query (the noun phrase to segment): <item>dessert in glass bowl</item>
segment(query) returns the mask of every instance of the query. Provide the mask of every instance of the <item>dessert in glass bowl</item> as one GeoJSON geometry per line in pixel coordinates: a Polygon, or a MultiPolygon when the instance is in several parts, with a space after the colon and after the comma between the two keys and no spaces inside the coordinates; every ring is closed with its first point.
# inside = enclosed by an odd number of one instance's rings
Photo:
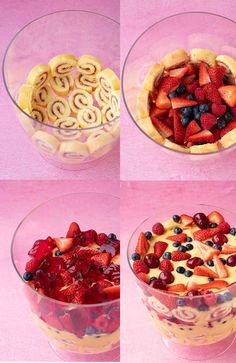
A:
{"type": "Polygon", "coordinates": [[[174,214],[172,218],[160,222],[152,218],[145,220],[134,233],[131,239],[128,251],[129,263],[137,279],[137,284],[144,303],[148,310],[154,324],[161,335],[165,343],[173,352],[182,357],[190,360],[214,357],[224,352],[232,343],[235,337],[236,327],[236,275],[235,271],[236,263],[236,228],[230,224],[234,222],[227,211],[211,210],[203,205],[201,210],[193,213],[174,214]]]}
{"type": "Polygon", "coordinates": [[[15,234],[12,246],[12,256],[14,265],[23,282],[24,291],[30,306],[31,314],[34,320],[46,336],[55,352],[62,358],[67,360],[88,361],[96,361],[117,360],[119,355],[120,295],[120,262],[119,258],[120,242],[117,237],[118,231],[114,217],[109,219],[108,213],[111,207],[114,212],[118,211],[118,198],[94,193],[66,195],[47,202],[32,211],[25,219],[15,234]],[[83,210],[83,214],[80,218],[80,223],[69,221],[70,217],[74,219],[77,212],[75,203],[80,203],[79,211],[83,210]],[[93,204],[93,210],[90,216],[92,221],[95,217],[99,220],[92,223],[96,230],[90,228],[92,222],[88,223],[89,209],[93,204]],[[71,207],[66,216],[55,221],[65,207],[71,207]],[[98,208],[102,208],[106,221],[98,217],[98,208]],[[113,232],[105,233],[110,226],[113,232]],[[42,216],[47,210],[48,218],[42,216]],[[86,230],[82,230],[82,225],[86,226],[86,230]]]}

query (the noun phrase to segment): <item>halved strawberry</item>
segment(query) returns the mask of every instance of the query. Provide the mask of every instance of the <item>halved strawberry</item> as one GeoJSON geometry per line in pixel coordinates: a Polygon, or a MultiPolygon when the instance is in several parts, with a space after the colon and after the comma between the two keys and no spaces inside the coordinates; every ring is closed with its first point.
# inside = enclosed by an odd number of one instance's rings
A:
{"type": "Polygon", "coordinates": [[[172,131],[174,127],[174,122],[173,117],[167,117],[165,120],[165,123],[172,131]]]}
{"type": "Polygon", "coordinates": [[[218,225],[218,227],[214,228],[204,229],[195,231],[193,234],[194,239],[198,241],[203,241],[208,239],[212,237],[217,233],[221,231],[221,230],[218,225]]]}
{"type": "Polygon", "coordinates": [[[208,84],[204,86],[204,89],[206,93],[206,98],[207,100],[212,102],[213,103],[220,104],[222,103],[220,94],[216,86],[212,83],[208,83],[208,84]]]}
{"type": "Polygon", "coordinates": [[[71,300],[71,302],[75,303],[76,304],[84,304],[86,300],[85,299],[86,294],[87,292],[87,288],[86,288],[82,286],[79,289],[74,295],[71,300]]]}
{"type": "Polygon", "coordinates": [[[34,273],[38,268],[40,264],[40,261],[34,258],[33,258],[27,262],[25,267],[25,271],[28,272],[34,273]]]}
{"type": "Polygon", "coordinates": [[[182,80],[182,84],[186,85],[191,83],[196,79],[196,75],[194,74],[190,75],[188,75],[183,78],[182,80]]]}
{"type": "Polygon", "coordinates": [[[73,279],[70,273],[68,272],[70,271],[64,271],[60,273],[60,276],[62,280],[64,285],[66,286],[70,285],[73,281],[73,279]]]}
{"type": "Polygon", "coordinates": [[[222,222],[224,222],[224,218],[218,211],[214,211],[210,213],[207,218],[208,218],[209,222],[219,224],[222,222]]]}
{"type": "Polygon", "coordinates": [[[75,332],[75,328],[73,323],[71,319],[71,317],[69,313],[65,313],[64,315],[60,315],[59,318],[60,321],[63,326],[64,330],[68,331],[69,332],[73,333],[75,332]]]}
{"type": "Polygon", "coordinates": [[[218,141],[221,137],[220,138],[220,134],[221,130],[217,128],[219,127],[215,126],[211,129],[211,133],[212,132],[214,138],[214,142],[218,141]]]}
{"type": "Polygon", "coordinates": [[[213,258],[215,270],[218,275],[220,278],[224,278],[228,277],[228,273],[226,268],[225,266],[218,256],[215,255],[213,258]]]}
{"type": "Polygon", "coordinates": [[[195,269],[194,270],[193,274],[199,276],[204,276],[214,278],[219,278],[218,274],[216,273],[212,270],[205,266],[197,266],[193,268],[195,269]]]}
{"type": "Polygon", "coordinates": [[[120,297],[120,285],[115,285],[113,286],[112,286],[104,288],[104,293],[105,293],[110,297],[108,298],[115,299],[120,297]]]}
{"type": "Polygon", "coordinates": [[[210,113],[205,113],[203,114],[202,114],[200,118],[202,127],[205,130],[210,130],[217,122],[217,117],[210,113]]]}
{"type": "Polygon", "coordinates": [[[195,134],[201,131],[201,129],[197,122],[194,120],[192,120],[188,125],[186,129],[185,137],[184,141],[186,142],[190,136],[195,134]]]}
{"type": "Polygon", "coordinates": [[[195,134],[190,136],[187,141],[193,145],[200,143],[210,143],[214,142],[214,137],[212,133],[208,130],[203,130],[195,134]]]}
{"type": "Polygon", "coordinates": [[[201,87],[197,88],[196,89],[194,92],[195,97],[198,102],[203,102],[205,101],[206,93],[203,88],[199,88],[201,87]]]}
{"type": "Polygon", "coordinates": [[[222,280],[215,280],[208,283],[202,284],[198,284],[192,281],[189,281],[187,284],[187,289],[188,291],[202,289],[211,289],[213,288],[218,289],[222,289],[228,286],[229,285],[226,281],[222,280]]]}
{"type": "Polygon", "coordinates": [[[53,327],[58,330],[63,330],[63,327],[61,323],[55,313],[51,311],[52,312],[50,312],[45,316],[44,314],[44,319],[45,321],[48,325],[53,327]]]}
{"type": "Polygon", "coordinates": [[[226,111],[226,106],[222,104],[217,104],[213,103],[211,107],[212,111],[213,114],[218,117],[222,116],[226,111]]]}
{"type": "Polygon", "coordinates": [[[181,234],[177,234],[167,237],[167,239],[175,242],[186,242],[187,240],[187,234],[183,233],[179,233],[181,234]]]}
{"type": "Polygon", "coordinates": [[[103,287],[106,288],[104,287],[109,287],[114,285],[109,281],[105,280],[100,280],[96,282],[98,283],[96,284],[98,284],[103,287]]]}
{"type": "Polygon", "coordinates": [[[171,104],[170,100],[167,96],[167,93],[162,90],[159,90],[156,101],[155,103],[158,108],[161,109],[167,109],[171,108],[171,104]]]}
{"type": "Polygon", "coordinates": [[[175,109],[197,105],[197,102],[193,100],[189,100],[185,98],[181,97],[174,97],[170,99],[173,110],[174,109],[175,109]]]}
{"type": "Polygon", "coordinates": [[[58,248],[60,252],[64,252],[68,250],[73,246],[74,238],[54,238],[56,245],[58,248]]]}
{"type": "Polygon", "coordinates": [[[145,262],[141,260],[135,260],[133,264],[133,269],[136,274],[138,274],[142,272],[147,274],[149,271],[149,269],[145,262]]]}
{"type": "Polygon", "coordinates": [[[168,271],[170,272],[174,270],[173,266],[170,260],[166,259],[164,259],[160,262],[159,269],[163,271],[168,271]]]}
{"type": "Polygon", "coordinates": [[[111,263],[116,264],[118,264],[119,266],[120,262],[120,254],[115,255],[111,260],[111,263]]]}
{"type": "Polygon", "coordinates": [[[105,253],[100,253],[95,255],[91,257],[91,261],[92,261],[98,266],[108,266],[111,258],[111,254],[107,252],[103,252],[105,253]]]}
{"type": "Polygon", "coordinates": [[[192,257],[191,256],[189,253],[178,251],[173,251],[171,255],[172,262],[173,261],[181,261],[186,260],[192,257]]]}
{"type": "Polygon", "coordinates": [[[154,252],[158,257],[159,258],[161,257],[167,248],[168,247],[168,243],[161,241],[159,241],[155,243],[154,248],[154,252]]]}
{"type": "Polygon", "coordinates": [[[225,102],[228,106],[233,107],[235,107],[236,105],[236,86],[232,85],[226,85],[228,86],[223,86],[218,89],[219,92],[221,97],[225,102]]]}
{"type": "Polygon", "coordinates": [[[73,297],[77,291],[78,291],[79,287],[78,285],[74,283],[74,284],[69,285],[67,288],[63,288],[61,291],[62,294],[68,297],[71,296],[73,297]]]}
{"type": "Polygon", "coordinates": [[[152,122],[154,126],[157,130],[164,138],[168,138],[173,135],[173,131],[168,127],[166,123],[156,118],[151,120],[153,121],[152,122]]]}
{"type": "Polygon", "coordinates": [[[149,248],[149,243],[144,233],[142,231],[139,236],[137,244],[135,250],[136,253],[140,254],[140,256],[144,256],[147,252],[149,248]]]}
{"type": "Polygon", "coordinates": [[[224,128],[220,130],[220,137],[222,137],[229,132],[235,129],[236,127],[236,120],[232,120],[234,121],[230,121],[224,128]]]}
{"type": "Polygon", "coordinates": [[[221,66],[213,66],[208,68],[208,72],[211,82],[213,82],[217,88],[221,87],[223,84],[223,79],[225,72],[225,68],[221,66]]]}
{"type": "Polygon", "coordinates": [[[181,79],[183,77],[184,77],[185,74],[188,73],[189,69],[189,67],[187,66],[183,67],[182,67],[170,70],[169,73],[170,77],[173,77],[181,79]]]}
{"type": "Polygon", "coordinates": [[[70,226],[66,235],[66,238],[72,238],[78,236],[81,232],[79,225],[75,222],[72,222],[70,226]]]}
{"type": "Polygon", "coordinates": [[[169,111],[168,109],[160,109],[156,107],[153,107],[150,112],[150,116],[152,120],[153,117],[160,118],[158,117],[163,117],[167,116],[167,115],[169,111]]]}
{"type": "Polygon", "coordinates": [[[231,245],[227,244],[224,244],[221,252],[223,254],[227,254],[225,255],[230,254],[236,253],[236,246],[231,245]]]}
{"type": "Polygon", "coordinates": [[[167,291],[172,292],[182,292],[186,291],[186,285],[182,284],[177,284],[173,285],[169,285],[171,286],[167,287],[167,291]]]}
{"type": "Polygon", "coordinates": [[[177,110],[175,110],[173,111],[174,127],[174,139],[176,144],[183,144],[185,135],[185,127],[182,125],[179,114],[177,110]]]}
{"type": "Polygon", "coordinates": [[[180,79],[175,77],[170,76],[166,76],[168,77],[163,78],[159,86],[159,90],[162,91],[163,91],[167,94],[168,94],[176,89],[180,84],[180,79]]]}
{"type": "Polygon", "coordinates": [[[186,85],[186,89],[189,94],[193,94],[196,89],[197,88],[199,84],[198,85],[198,81],[193,81],[195,82],[186,85]]]}
{"type": "Polygon", "coordinates": [[[191,63],[189,63],[187,67],[188,67],[188,70],[187,75],[196,75],[198,72],[198,68],[195,64],[191,63]]]}
{"type": "Polygon", "coordinates": [[[200,251],[204,261],[207,261],[212,260],[215,255],[219,255],[220,253],[221,252],[217,249],[213,248],[212,247],[207,245],[200,242],[201,243],[197,243],[197,245],[200,251]]]}
{"type": "Polygon", "coordinates": [[[231,107],[230,109],[231,113],[235,119],[236,117],[236,107],[231,107]]]}
{"type": "Polygon", "coordinates": [[[209,76],[206,64],[203,62],[201,62],[199,68],[199,82],[200,86],[201,86],[205,85],[211,81],[209,76]]]}
{"type": "Polygon", "coordinates": [[[179,217],[181,217],[181,224],[183,224],[183,226],[188,226],[192,224],[193,222],[193,218],[191,216],[184,214],[183,214],[179,217]]]}
{"type": "Polygon", "coordinates": [[[144,281],[144,282],[148,284],[149,282],[149,276],[145,273],[142,272],[137,274],[140,279],[144,281]]]}

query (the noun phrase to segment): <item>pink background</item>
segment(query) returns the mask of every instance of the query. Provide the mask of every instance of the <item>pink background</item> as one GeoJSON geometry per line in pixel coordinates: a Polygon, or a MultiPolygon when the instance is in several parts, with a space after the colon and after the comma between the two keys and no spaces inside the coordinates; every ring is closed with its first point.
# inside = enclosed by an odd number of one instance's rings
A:
{"type": "Polygon", "coordinates": [[[42,182],[38,181],[27,181],[23,182],[11,181],[2,181],[0,184],[1,195],[0,210],[0,223],[1,227],[0,232],[1,248],[0,259],[1,273],[0,296],[0,361],[57,361],[59,360],[49,346],[46,339],[43,334],[34,323],[29,314],[27,302],[21,288],[21,284],[18,276],[15,271],[11,262],[10,251],[10,246],[14,231],[20,222],[29,211],[39,204],[47,200],[62,194],[77,192],[95,192],[99,189],[102,192],[119,196],[119,182],[103,181],[95,183],[88,181],[46,181],[42,182]]]}
{"type": "MultiPolygon", "coordinates": [[[[236,154],[236,150],[230,155],[226,155],[221,159],[216,158],[211,160],[203,161],[192,161],[176,157],[172,152],[170,156],[160,147],[154,142],[146,137],[133,122],[123,106],[122,113],[121,156],[121,179],[126,180],[165,180],[173,179],[182,180],[203,179],[219,180],[236,179],[236,168],[232,167],[236,154]]],[[[122,67],[128,52],[130,48],[141,33],[151,25],[165,17],[181,12],[192,11],[203,11],[216,13],[230,18],[236,21],[236,13],[235,2],[232,0],[207,0],[209,1],[197,0],[186,1],[178,0],[150,0],[146,1],[140,0],[125,0],[121,12],[121,61],[122,67]]]]}
{"type": "MultiPolygon", "coordinates": [[[[164,205],[173,206],[173,210],[180,213],[185,211],[179,211],[179,206],[190,201],[192,205],[202,203],[215,205],[220,204],[220,207],[225,208],[231,211],[236,202],[236,186],[235,182],[224,182],[223,186],[221,182],[130,182],[122,182],[121,189],[121,239],[126,247],[132,233],[135,229],[144,219],[157,213],[164,205]]],[[[138,294],[135,283],[134,277],[127,263],[126,248],[124,245],[122,256],[122,292],[121,307],[122,315],[121,322],[122,330],[121,361],[129,363],[151,363],[155,362],[176,363],[190,362],[186,360],[179,359],[170,353],[164,346],[158,333],[152,326],[149,320],[146,309],[143,304],[138,294]]],[[[212,360],[204,361],[204,363],[211,362],[218,363],[222,362],[232,363],[236,361],[236,341],[233,346],[222,357],[212,360]]]]}
{"type": "MultiPolygon", "coordinates": [[[[33,148],[30,140],[25,133],[17,119],[10,99],[3,84],[1,74],[0,87],[1,127],[0,140],[1,150],[0,161],[1,179],[8,179],[87,179],[96,180],[99,175],[106,179],[119,179],[119,147],[117,147],[94,167],[83,171],[67,171],[55,168],[43,160],[36,149],[33,148]]],[[[57,0],[6,0],[8,1],[0,0],[0,59],[1,63],[5,51],[10,41],[17,31],[29,22],[36,18],[51,12],[66,9],[76,9],[87,10],[100,13],[119,21],[119,0],[103,0],[102,2],[97,0],[57,0]]]]}

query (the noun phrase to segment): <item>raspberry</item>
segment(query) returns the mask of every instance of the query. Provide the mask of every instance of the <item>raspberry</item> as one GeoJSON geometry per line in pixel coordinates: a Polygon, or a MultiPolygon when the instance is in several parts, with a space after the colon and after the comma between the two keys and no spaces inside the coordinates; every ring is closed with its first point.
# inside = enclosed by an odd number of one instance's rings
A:
{"type": "Polygon", "coordinates": [[[197,88],[194,93],[195,95],[196,100],[199,102],[204,102],[205,100],[206,93],[205,93],[204,89],[200,88],[197,88]]]}
{"type": "Polygon", "coordinates": [[[161,235],[164,234],[165,230],[162,224],[161,223],[158,223],[154,224],[152,228],[152,232],[157,235],[161,235]]]}
{"type": "Polygon", "coordinates": [[[169,261],[171,260],[165,259],[163,260],[162,260],[159,266],[159,269],[163,271],[168,271],[170,272],[174,270],[172,263],[169,261]]]}
{"type": "Polygon", "coordinates": [[[137,261],[134,261],[133,265],[133,269],[136,274],[141,273],[139,272],[147,273],[149,272],[149,268],[147,266],[144,262],[140,260],[135,260],[137,261]]]}
{"type": "Polygon", "coordinates": [[[213,103],[212,106],[212,112],[215,116],[219,117],[223,115],[226,111],[226,107],[225,105],[217,104],[213,103]]]}

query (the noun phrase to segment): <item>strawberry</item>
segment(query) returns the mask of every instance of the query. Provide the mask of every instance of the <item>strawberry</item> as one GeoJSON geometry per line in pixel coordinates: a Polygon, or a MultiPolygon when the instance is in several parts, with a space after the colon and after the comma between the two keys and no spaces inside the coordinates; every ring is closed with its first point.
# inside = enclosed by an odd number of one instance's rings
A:
{"type": "Polygon", "coordinates": [[[159,258],[161,257],[167,248],[168,247],[168,243],[160,241],[159,241],[155,243],[154,248],[154,252],[158,257],[159,258]]]}
{"type": "Polygon", "coordinates": [[[62,294],[68,297],[72,296],[73,297],[78,290],[78,288],[79,288],[77,284],[71,284],[70,286],[66,288],[61,290],[61,293],[64,293],[62,294]]]}
{"type": "Polygon", "coordinates": [[[152,122],[154,126],[157,130],[164,138],[168,138],[173,135],[173,131],[168,127],[166,123],[158,119],[152,119],[152,122]]]}
{"type": "Polygon", "coordinates": [[[187,66],[183,67],[170,70],[169,73],[170,77],[173,77],[181,79],[183,76],[184,78],[184,75],[188,73],[189,69],[189,67],[187,66]]]}
{"type": "Polygon", "coordinates": [[[193,145],[200,143],[210,143],[214,142],[214,138],[212,133],[210,131],[206,130],[205,130],[200,131],[200,132],[190,136],[187,141],[191,143],[193,145]]]}
{"type": "Polygon", "coordinates": [[[193,100],[189,100],[182,97],[174,97],[170,99],[173,110],[174,109],[175,109],[179,108],[192,106],[197,105],[197,102],[193,100]]]}
{"type": "Polygon", "coordinates": [[[167,93],[162,90],[161,89],[158,93],[155,104],[156,104],[157,107],[161,109],[167,109],[171,108],[171,103],[169,98],[167,97],[167,93]]]}
{"type": "Polygon", "coordinates": [[[96,244],[98,244],[100,247],[102,244],[109,243],[109,239],[107,235],[104,233],[100,233],[97,235],[97,239],[96,244]]]}
{"type": "Polygon", "coordinates": [[[195,64],[191,63],[189,65],[188,63],[187,69],[188,67],[187,75],[196,75],[198,73],[198,69],[195,64]]]}
{"type": "Polygon", "coordinates": [[[156,117],[157,118],[161,117],[161,118],[166,116],[168,113],[168,109],[160,109],[156,107],[153,107],[150,112],[150,115],[151,119],[156,117]]]}
{"type": "Polygon", "coordinates": [[[214,126],[211,130],[212,133],[214,138],[214,142],[218,141],[221,137],[220,136],[221,130],[216,127],[218,126],[214,126]]]}
{"type": "Polygon", "coordinates": [[[142,272],[147,274],[149,271],[149,269],[145,262],[140,260],[135,260],[137,261],[134,261],[133,265],[133,269],[136,274],[138,274],[142,272]]]}
{"type": "Polygon", "coordinates": [[[60,316],[59,315],[59,319],[64,329],[65,330],[69,332],[74,333],[74,326],[69,313],[65,313],[64,315],[60,316]]]}
{"type": "Polygon", "coordinates": [[[137,274],[140,279],[144,281],[144,282],[148,284],[149,282],[149,276],[145,273],[142,272],[137,274]]]}
{"type": "Polygon", "coordinates": [[[211,82],[214,83],[217,88],[221,87],[223,84],[223,79],[225,71],[224,67],[220,66],[213,66],[215,67],[210,67],[208,68],[208,72],[211,82]]]}
{"type": "Polygon", "coordinates": [[[98,266],[108,266],[111,258],[111,254],[106,252],[104,253],[100,253],[95,255],[91,257],[91,263],[92,261],[98,266]]]}
{"type": "Polygon", "coordinates": [[[167,291],[172,292],[182,292],[186,291],[186,286],[183,284],[175,284],[177,285],[172,285],[168,287],[167,286],[167,291]]]}
{"type": "Polygon", "coordinates": [[[185,141],[187,141],[190,136],[195,134],[201,131],[201,129],[197,122],[194,120],[192,120],[188,125],[186,129],[185,137],[185,141]]]}
{"type": "Polygon", "coordinates": [[[158,222],[159,223],[155,223],[152,228],[152,232],[157,235],[161,235],[165,233],[165,229],[163,225],[162,224],[158,222]]]}
{"type": "Polygon", "coordinates": [[[208,84],[210,82],[210,78],[208,72],[206,64],[203,62],[201,62],[199,68],[199,82],[200,86],[202,86],[208,84]]]}
{"type": "Polygon", "coordinates": [[[175,143],[180,144],[180,145],[184,143],[185,131],[185,127],[182,125],[179,114],[177,110],[174,110],[174,115],[173,113],[174,119],[174,137],[175,143]]]}
{"type": "Polygon", "coordinates": [[[172,263],[171,264],[170,260],[166,259],[164,259],[160,262],[159,269],[163,271],[168,271],[170,272],[174,270],[172,263]]]}
{"type": "Polygon", "coordinates": [[[205,101],[206,93],[204,90],[205,89],[200,88],[196,88],[195,92],[194,93],[195,97],[198,102],[200,102],[200,103],[205,101]]]}
{"type": "Polygon", "coordinates": [[[142,232],[141,232],[138,239],[137,245],[135,249],[135,252],[139,254],[140,256],[144,256],[147,252],[149,248],[149,243],[144,233],[142,232]]]}
{"type": "Polygon", "coordinates": [[[218,117],[222,116],[226,111],[226,106],[222,104],[219,104],[213,103],[211,107],[212,111],[213,114],[218,117]]]}
{"type": "Polygon", "coordinates": [[[189,253],[187,253],[179,251],[173,251],[171,256],[172,261],[181,261],[186,260],[192,257],[191,256],[189,253]]]}
{"type": "Polygon", "coordinates": [[[194,270],[193,274],[199,276],[204,276],[214,278],[219,278],[218,274],[213,271],[207,267],[205,266],[196,266],[194,269],[194,270]]]}
{"type": "Polygon", "coordinates": [[[172,236],[167,237],[167,239],[175,242],[186,242],[187,240],[187,235],[184,233],[179,233],[181,234],[177,234],[172,236]]]}
{"type": "Polygon", "coordinates": [[[60,252],[65,252],[71,248],[73,244],[74,240],[74,238],[54,238],[56,245],[58,248],[60,252]]]}
{"type": "Polygon", "coordinates": [[[66,238],[72,238],[78,236],[81,232],[79,225],[75,222],[72,222],[66,235],[66,238]]]}
{"type": "Polygon", "coordinates": [[[223,86],[218,89],[220,95],[223,100],[224,100],[227,105],[231,107],[235,107],[236,105],[236,86],[232,85],[226,85],[228,86],[223,86]]]}
{"type": "Polygon", "coordinates": [[[64,272],[60,273],[60,275],[64,285],[66,286],[70,285],[73,281],[71,274],[67,271],[62,271],[64,272]]]}
{"type": "Polygon", "coordinates": [[[223,248],[221,252],[223,254],[231,254],[236,253],[236,246],[231,245],[227,244],[225,244],[224,243],[223,248]]]}
{"type": "Polygon", "coordinates": [[[77,253],[75,254],[81,259],[88,259],[88,260],[93,256],[99,254],[99,251],[95,249],[86,247],[84,248],[79,248],[77,251],[77,247],[74,251],[73,249],[73,253],[77,253]]]}
{"type": "Polygon", "coordinates": [[[212,248],[212,247],[202,243],[197,243],[197,245],[200,251],[204,261],[208,261],[213,259],[214,256],[220,254],[220,251],[218,249],[212,248]]]}
{"type": "Polygon", "coordinates": [[[198,241],[203,241],[208,239],[212,237],[217,233],[221,231],[221,230],[218,225],[218,227],[214,228],[204,229],[195,231],[193,234],[194,239],[198,241]]]}
{"type": "Polygon", "coordinates": [[[186,85],[191,83],[196,79],[196,75],[194,74],[186,76],[182,79],[182,84],[186,85]]]}
{"type": "Polygon", "coordinates": [[[174,77],[168,76],[164,78],[163,78],[159,86],[159,90],[163,91],[167,94],[168,94],[176,89],[180,84],[180,79],[174,77]]]}
{"type": "Polygon", "coordinates": [[[219,212],[215,211],[214,211],[210,213],[207,218],[208,218],[209,222],[212,223],[221,224],[219,223],[224,222],[224,218],[219,212]]]}
{"type": "Polygon", "coordinates": [[[192,224],[193,222],[193,218],[190,216],[183,214],[181,216],[181,222],[183,225],[184,226],[188,226],[192,224]]]}
{"type": "Polygon", "coordinates": [[[222,289],[228,286],[229,285],[226,281],[222,280],[215,280],[208,283],[202,284],[198,284],[194,282],[188,282],[187,284],[187,288],[190,292],[192,290],[205,289],[211,289],[213,288],[218,289],[222,289]]]}
{"type": "Polygon", "coordinates": [[[202,114],[200,118],[202,127],[205,130],[210,130],[217,122],[216,116],[212,115],[214,114],[209,113],[205,113],[203,114],[202,114]]]}
{"type": "Polygon", "coordinates": [[[38,268],[40,264],[40,261],[36,260],[38,259],[33,258],[27,262],[25,267],[25,271],[28,272],[34,273],[38,268]]]}
{"type": "Polygon", "coordinates": [[[217,88],[213,83],[210,83],[206,85],[205,84],[204,89],[206,93],[206,98],[207,100],[212,102],[213,103],[220,104],[222,103],[221,99],[220,94],[217,88]]]}
{"type": "Polygon", "coordinates": [[[111,260],[111,263],[119,265],[120,263],[120,254],[115,255],[111,260]]]}
{"type": "Polygon", "coordinates": [[[217,297],[213,292],[209,290],[206,290],[202,292],[204,302],[209,306],[214,305],[217,301],[217,297]]]}
{"type": "Polygon", "coordinates": [[[236,107],[231,107],[230,109],[231,113],[235,119],[236,117],[236,107]]]}
{"type": "Polygon", "coordinates": [[[116,299],[120,297],[120,285],[115,285],[113,286],[112,286],[104,288],[104,293],[106,293],[110,299],[116,299]]]}
{"type": "Polygon", "coordinates": [[[198,85],[198,81],[193,81],[195,82],[186,85],[186,89],[189,94],[195,93],[193,92],[197,89],[198,85]]]}
{"type": "Polygon", "coordinates": [[[75,303],[76,304],[84,304],[86,300],[85,299],[86,294],[87,290],[87,288],[86,288],[82,286],[81,286],[77,292],[76,292],[72,298],[71,302],[75,303]]]}
{"type": "Polygon", "coordinates": [[[58,319],[58,318],[55,313],[51,311],[52,312],[49,312],[45,317],[44,315],[44,320],[48,325],[53,327],[58,330],[63,330],[63,327],[61,323],[58,319]]]}
{"type": "Polygon", "coordinates": [[[176,298],[178,298],[179,297],[175,295],[177,294],[171,293],[165,293],[163,292],[162,294],[158,294],[156,297],[160,302],[170,310],[175,309],[176,307],[176,298]]]}
{"type": "Polygon", "coordinates": [[[172,131],[174,127],[174,124],[173,117],[167,117],[165,120],[165,123],[172,131]]]}
{"type": "Polygon", "coordinates": [[[105,287],[109,287],[114,285],[109,281],[105,280],[99,280],[97,283],[101,286],[105,288],[105,287]]]}
{"type": "Polygon", "coordinates": [[[220,130],[220,137],[222,137],[229,132],[236,128],[236,120],[232,120],[234,121],[230,121],[224,128],[220,130]]]}
{"type": "Polygon", "coordinates": [[[94,324],[93,324],[96,329],[104,333],[105,333],[107,328],[108,328],[109,322],[107,315],[103,314],[101,315],[99,315],[94,322],[94,324]]]}
{"type": "Polygon", "coordinates": [[[224,278],[228,277],[228,273],[226,268],[223,263],[218,256],[215,255],[213,258],[215,270],[218,275],[220,278],[224,278]]]}
{"type": "Polygon", "coordinates": [[[228,234],[229,233],[231,228],[229,224],[226,222],[221,222],[218,227],[219,227],[220,231],[225,234],[228,234]]]}

